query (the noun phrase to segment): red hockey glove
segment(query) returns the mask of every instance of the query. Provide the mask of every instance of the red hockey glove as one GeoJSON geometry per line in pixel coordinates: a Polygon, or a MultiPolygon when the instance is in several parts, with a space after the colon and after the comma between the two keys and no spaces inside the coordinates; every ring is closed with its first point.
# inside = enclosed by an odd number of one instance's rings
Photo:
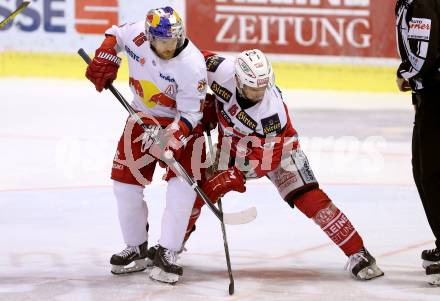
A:
{"type": "Polygon", "coordinates": [[[111,36],[106,38],[101,47],[96,50],[94,60],[88,65],[86,73],[86,77],[94,84],[97,91],[101,92],[107,85],[112,83],[116,79],[118,70],[121,60],[117,55],[114,46],[116,43],[116,38],[111,36]]]}
{"type": "Polygon", "coordinates": [[[245,183],[245,179],[242,173],[234,166],[226,170],[217,171],[214,175],[203,183],[201,187],[213,203],[217,203],[218,199],[222,197],[227,193],[231,191],[236,191],[242,193],[246,191],[245,183]]]}

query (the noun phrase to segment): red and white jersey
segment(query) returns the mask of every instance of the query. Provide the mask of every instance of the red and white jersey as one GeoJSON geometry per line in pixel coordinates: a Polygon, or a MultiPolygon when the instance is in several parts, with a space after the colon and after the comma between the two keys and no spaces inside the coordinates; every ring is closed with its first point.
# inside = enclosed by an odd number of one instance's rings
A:
{"type": "Polygon", "coordinates": [[[184,117],[194,127],[202,117],[201,108],[207,89],[207,75],[204,57],[191,41],[187,40],[187,45],[177,56],[169,60],[165,60],[158,57],[151,48],[145,34],[144,21],[112,27],[106,31],[106,35],[116,36],[117,42],[115,48],[117,52],[125,52],[128,60],[129,76],[129,83],[134,95],[132,104],[135,109],[157,117],[179,118],[184,117]]]}
{"type": "Polygon", "coordinates": [[[227,137],[232,137],[232,144],[231,151],[233,157],[243,156],[250,160],[257,160],[261,163],[253,172],[253,176],[261,177],[278,166],[281,160],[284,145],[290,144],[291,148],[297,146],[297,142],[296,132],[292,126],[289,117],[287,109],[282,98],[281,92],[275,85],[266,91],[265,95],[262,101],[248,108],[242,108],[237,100],[237,90],[234,67],[234,59],[226,56],[213,55],[205,58],[208,72],[208,83],[216,98],[216,107],[219,125],[220,138],[227,137]],[[253,143],[248,142],[243,145],[240,141],[250,141],[248,137],[252,137],[253,143]],[[270,164],[263,165],[264,156],[266,160],[270,159],[270,164]],[[266,158],[269,154],[270,158],[266,158]]]}

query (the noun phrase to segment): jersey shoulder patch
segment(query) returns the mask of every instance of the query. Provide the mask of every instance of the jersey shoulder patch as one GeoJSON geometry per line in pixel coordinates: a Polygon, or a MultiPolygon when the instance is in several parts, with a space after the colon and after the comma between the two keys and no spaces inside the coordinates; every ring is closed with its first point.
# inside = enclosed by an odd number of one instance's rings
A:
{"type": "Polygon", "coordinates": [[[263,133],[266,135],[274,132],[278,133],[282,128],[281,122],[278,114],[276,112],[275,114],[268,117],[264,118],[261,119],[262,129],[263,127],[263,133]]]}
{"type": "Polygon", "coordinates": [[[243,110],[236,115],[237,120],[238,120],[244,125],[254,131],[257,127],[257,122],[253,119],[243,110]]]}
{"type": "Polygon", "coordinates": [[[224,87],[219,84],[215,81],[213,81],[210,88],[218,97],[222,99],[226,102],[229,102],[233,94],[233,93],[224,87]]]}
{"type": "Polygon", "coordinates": [[[409,23],[409,29],[408,38],[411,39],[421,40],[425,40],[429,41],[430,37],[431,29],[431,19],[421,18],[412,18],[410,22],[409,23]]]}
{"type": "Polygon", "coordinates": [[[213,55],[206,60],[206,63],[207,71],[212,72],[216,72],[219,66],[225,59],[224,57],[221,57],[217,55],[213,55]]]}

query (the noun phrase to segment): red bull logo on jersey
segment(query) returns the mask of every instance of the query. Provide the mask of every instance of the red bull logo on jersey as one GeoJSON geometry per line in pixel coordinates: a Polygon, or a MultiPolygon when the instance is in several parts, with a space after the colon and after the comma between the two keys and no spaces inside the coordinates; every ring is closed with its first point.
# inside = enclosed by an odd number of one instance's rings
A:
{"type": "Polygon", "coordinates": [[[153,108],[157,105],[161,105],[166,107],[175,108],[176,104],[175,100],[170,96],[172,95],[169,89],[167,87],[167,92],[170,93],[169,95],[162,93],[160,89],[153,83],[149,81],[143,80],[137,80],[130,77],[129,82],[130,86],[134,91],[142,100],[145,106],[149,108],[153,108]]]}

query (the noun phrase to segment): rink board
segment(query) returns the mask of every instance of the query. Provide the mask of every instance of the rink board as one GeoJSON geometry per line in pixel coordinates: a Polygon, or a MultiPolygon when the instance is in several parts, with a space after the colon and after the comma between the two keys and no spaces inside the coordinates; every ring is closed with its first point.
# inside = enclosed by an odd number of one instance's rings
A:
{"type": "MultiPolygon", "coordinates": [[[[293,63],[285,60],[279,61],[274,55],[273,64],[276,76],[276,82],[281,88],[298,89],[312,89],[354,91],[389,92],[396,92],[395,81],[395,68],[387,61],[385,66],[354,64],[341,64],[333,63],[327,64],[293,63]]],[[[13,52],[0,53],[0,77],[16,76],[21,77],[34,77],[66,79],[84,79],[85,65],[81,58],[75,54],[60,54],[13,52]]],[[[118,80],[123,84],[128,83],[128,72],[125,56],[118,74],[118,80]]]]}

